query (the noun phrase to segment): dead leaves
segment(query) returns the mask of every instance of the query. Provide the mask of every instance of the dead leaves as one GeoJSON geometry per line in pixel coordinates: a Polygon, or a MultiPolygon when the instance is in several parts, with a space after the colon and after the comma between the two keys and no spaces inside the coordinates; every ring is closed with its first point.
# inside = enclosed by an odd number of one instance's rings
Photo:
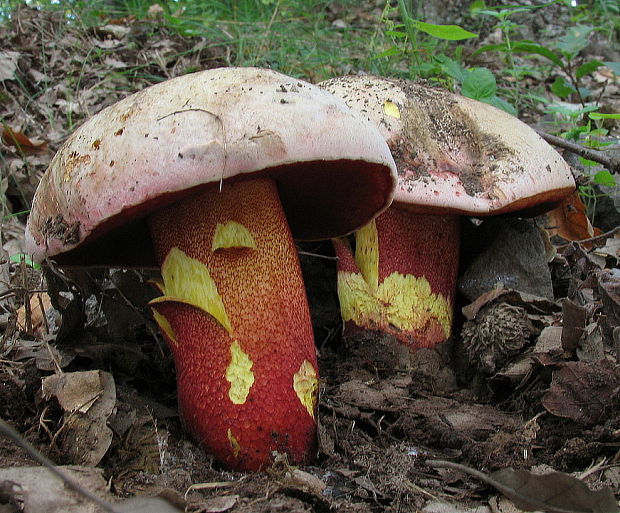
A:
{"type": "Polygon", "coordinates": [[[548,474],[538,475],[524,469],[502,469],[492,473],[490,477],[496,482],[502,485],[501,492],[506,494],[519,508],[525,511],[540,510],[552,513],[617,513],[619,509],[611,489],[593,491],[582,481],[565,473],[553,472],[548,474]]]}
{"type": "Polygon", "coordinates": [[[25,513],[89,513],[97,511],[106,511],[110,513],[179,513],[181,512],[168,501],[158,497],[139,497],[118,502],[109,492],[101,471],[97,469],[78,467],[57,467],[38,451],[5,422],[0,419],[0,434],[14,442],[23,449],[34,459],[40,463],[43,467],[23,467],[0,469],[0,480],[3,485],[3,505],[6,501],[16,506],[25,513]],[[62,483],[67,487],[58,486],[62,483]],[[85,506],[84,499],[88,500],[85,506]]]}
{"type": "Polygon", "coordinates": [[[4,50],[6,51],[0,51],[0,82],[11,80],[15,80],[15,74],[17,70],[17,66],[20,55],[20,52],[12,51],[4,50]]]}
{"type": "Polygon", "coordinates": [[[466,466],[443,461],[427,460],[427,465],[437,468],[451,468],[472,475],[493,487],[512,500],[515,505],[523,511],[544,511],[550,513],[618,513],[620,510],[611,489],[593,491],[582,481],[568,474],[557,472],[542,474],[536,474],[524,469],[515,470],[510,468],[502,469],[488,475],[466,466]]]}
{"type": "Polygon", "coordinates": [[[1,137],[3,143],[17,151],[18,154],[23,155],[34,155],[45,152],[48,146],[48,142],[34,142],[23,133],[19,131],[15,131],[8,126],[4,126],[1,137]]]}
{"type": "Polygon", "coordinates": [[[57,400],[64,412],[62,426],[54,437],[58,441],[60,450],[66,459],[74,464],[89,466],[95,466],[100,462],[110,446],[112,439],[112,431],[107,424],[109,418],[116,404],[116,391],[114,381],[111,374],[103,371],[86,371],[53,375],[44,379],[42,385],[43,396],[49,400],[52,396],[57,400]]]}
{"type": "Polygon", "coordinates": [[[551,238],[557,236],[566,241],[575,241],[588,239],[598,234],[592,226],[586,214],[585,206],[581,199],[578,191],[575,191],[564,199],[560,205],[546,214],[546,229],[551,238]]]}
{"type": "Polygon", "coordinates": [[[566,362],[560,365],[558,369],[553,372],[553,379],[549,390],[542,399],[542,403],[546,410],[559,417],[568,418],[585,425],[594,425],[608,417],[609,413],[620,407],[620,367],[602,359],[594,364],[579,362],[566,362]]]}

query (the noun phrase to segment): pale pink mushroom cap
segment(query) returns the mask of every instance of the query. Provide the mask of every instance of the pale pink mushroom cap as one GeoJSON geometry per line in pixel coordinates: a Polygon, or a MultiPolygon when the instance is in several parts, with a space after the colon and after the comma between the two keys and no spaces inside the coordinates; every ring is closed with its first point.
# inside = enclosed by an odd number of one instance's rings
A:
{"type": "MultiPolygon", "coordinates": [[[[394,161],[381,133],[364,117],[345,106],[343,101],[318,87],[270,70],[251,68],[222,68],[186,75],[147,88],[101,111],[75,131],[56,154],[37,189],[26,231],[27,250],[39,262],[47,256],[56,256],[61,263],[153,265],[154,261],[144,218],[151,212],[215,182],[236,180],[249,175],[274,178],[294,237],[305,239],[324,239],[345,234],[359,228],[390,205],[396,181],[394,161]]],[[[189,229],[178,225],[170,229],[189,229]]]]}
{"type": "Polygon", "coordinates": [[[533,213],[551,208],[576,187],[569,167],[559,154],[532,129],[516,118],[490,105],[439,89],[404,80],[367,76],[346,76],[329,80],[319,85],[344,100],[353,109],[361,112],[379,128],[388,142],[397,165],[399,180],[394,199],[395,204],[413,211],[431,213],[455,213],[478,216],[524,211],[533,213]]]}

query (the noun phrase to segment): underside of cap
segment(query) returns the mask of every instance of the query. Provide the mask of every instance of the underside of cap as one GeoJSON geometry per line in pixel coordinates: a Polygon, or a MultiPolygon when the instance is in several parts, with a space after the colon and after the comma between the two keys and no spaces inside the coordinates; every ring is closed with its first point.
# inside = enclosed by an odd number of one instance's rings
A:
{"type": "Polygon", "coordinates": [[[352,108],[362,113],[379,128],[388,142],[397,165],[399,180],[394,199],[400,206],[415,212],[440,213],[456,213],[479,216],[516,212],[533,214],[551,208],[576,187],[570,168],[558,153],[532,129],[516,118],[490,105],[422,84],[409,81],[371,76],[345,76],[318,84],[343,99],[352,108]]]}
{"type": "Polygon", "coordinates": [[[222,187],[250,175],[274,178],[294,237],[302,239],[325,239],[349,233],[363,225],[390,205],[396,181],[395,166],[389,149],[377,128],[346,106],[342,100],[313,85],[270,70],[254,68],[221,68],[179,77],[145,89],[99,112],[71,135],[53,159],[36,192],[26,231],[27,250],[37,262],[53,256],[61,263],[92,265],[152,265],[154,261],[144,218],[153,211],[214,184],[222,187]]]}

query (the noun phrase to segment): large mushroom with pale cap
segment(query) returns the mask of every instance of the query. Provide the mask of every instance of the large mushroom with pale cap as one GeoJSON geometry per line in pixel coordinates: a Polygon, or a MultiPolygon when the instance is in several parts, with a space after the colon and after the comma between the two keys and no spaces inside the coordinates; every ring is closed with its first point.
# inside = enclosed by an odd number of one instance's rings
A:
{"type": "Polygon", "coordinates": [[[344,235],[366,224],[390,204],[396,182],[394,161],[379,130],[324,89],[270,70],[251,68],[223,68],[187,75],[144,89],[95,115],[72,134],[53,159],[36,192],[26,231],[27,248],[38,262],[50,257],[62,265],[161,266],[160,296],[150,303],[175,361],[179,405],[186,427],[227,468],[255,471],[270,464],[273,452],[287,453],[292,464],[309,464],[315,453],[318,370],[310,317],[293,236],[303,239],[323,239],[344,235]]]}
{"type": "Polygon", "coordinates": [[[552,208],[576,187],[569,167],[557,152],[532,129],[516,118],[489,105],[436,88],[409,81],[368,76],[347,76],[329,80],[318,85],[343,99],[351,108],[360,112],[379,127],[390,147],[398,168],[398,184],[393,203],[388,210],[355,234],[354,250],[347,239],[336,239],[333,244],[339,260],[338,275],[338,293],[346,332],[375,331],[391,334],[411,348],[432,347],[448,338],[451,332],[459,250],[459,216],[485,216],[511,213],[530,216],[552,208]]]}

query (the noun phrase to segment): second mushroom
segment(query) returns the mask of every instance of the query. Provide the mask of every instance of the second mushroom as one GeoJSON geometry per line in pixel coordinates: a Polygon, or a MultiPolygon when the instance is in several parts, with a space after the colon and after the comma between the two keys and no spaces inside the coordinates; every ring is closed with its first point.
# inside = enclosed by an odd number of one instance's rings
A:
{"type": "Polygon", "coordinates": [[[370,76],[347,76],[326,81],[318,85],[344,99],[347,104],[367,117],[380,129],[389,145],[397,165],[399,181],[393,204],[388,210],[355,234],[354,249],[346,238],[333,240],[338,260],[338,293],[346,334],[361,331],[377,331],[394,335],[399,341],[412,349],[431,347],[448,339],[451,333],[459,251],[459,215],[484,216],[518,212],[525,217],[550,209],[575,188],[570,168],[556,151],[529,127],[514,117],[489,105],[439,89],[408,81],[370,76]]]}

